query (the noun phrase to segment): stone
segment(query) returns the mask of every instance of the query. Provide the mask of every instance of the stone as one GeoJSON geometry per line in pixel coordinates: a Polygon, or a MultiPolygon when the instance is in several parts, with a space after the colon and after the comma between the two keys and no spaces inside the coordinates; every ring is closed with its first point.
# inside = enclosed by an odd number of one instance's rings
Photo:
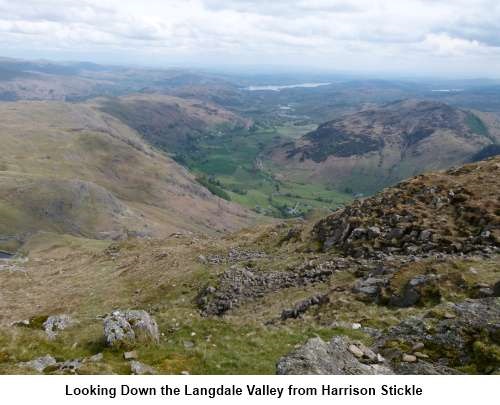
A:
{"type": "Polygon", "coordinates": [[[49,316],[42,326],[49,339],[55,339],[58,331],[64,330],[76,323],[72,318],[72,317],[66,314],[55,315],[49,316]]]}
{"type": "Polygon", "coordinates": [[[475,298],[481,298],[490,297],[494,296],[494,292],[492,288],[487,287],[483,287],[478,289],[475,295],[475,298]]]}
{"type": "Polygon", "coordinates": [[[40,357],[30,361],[18,364],[21,366],[21,367],[31,369],[40,373],[41,373],[48,367],[56,364],[57,362],[55,358],[49,355],[45,355],[47,356],[40,357]]]}
{"type": "Polygon", "coordinates": [[[125,347],[134,345],[138,342],[143,343],[159,343],[159,331],[156,321],[146,311],[140,310],[119,310],[114,312],[104,318],[103,325],[106,345],[112,347],[125,347]]]}
{"type": "Polygon", "coordinates": [[[393,306],[404,308],[427,303],[428,302],[435,304],[441,300],[441,295],[436,276],[432,274],[428,275],[418,275],[409,280],[403,288],[401,293],[398,293],[391,296],[388,303],[393,306]]]}
{"type": "Polygon", "coordinates": [[[428,355],[421,352],[416,351],[412,354],[419,359],[428,359],[429,357],[428,355]]]}
{"type": "Polygon", "coordinates": [[[404,362],[412,363],[417,361],[417,357],[415,355],[407,354],[403,354],[402,359],[403,363],[404,362]]]}
{"type": "Polygon", "coordinates": [[[138,353],[135,351],[130,351],[128,352],[124,352],[123,354],[123,358],[126,360],[130,360],[139,358],[138,357],[138,353]]]}
{"type": "Polygon", "coordinates": [[[412,347],[412,352],[419,351],[417,350],[422,350],[424,347],[425,346],[424,343],[420,342],[415,343],[412,347]]]}
{"type": "Polygon", "coordinates": [[[354,354],[349,351],[349,347],[353,345],[347,337],[343,336],[336,336],[328,343],[318,337],[310,339],[303,345],[294,351],[280,359],[277,364],[277,374],[284,375],[358,375],[393,374],[392,370],[384,364],[375,364],[371,365],[362,363],[354,354]]]}
{"type": "Polygon", "coordinates": [[[29,327],[30,325],[30,321],[26,319],[25,320],[21,320],[12,322],[11,325],[11,326],[20,327],[29,327]]]}
{"type": "Polygon", "coordinates": [[[130,363],[131,374],[138,375],[152,375],[157,374],[156,370],[152,367],[150,366],[135,360],[132,360],[130,363]]]}
{"type": "MultiPolygon", "coordinates": [[[[500,342],[500,299],[491,297],[476,299],[467,299],[461,302],[441,304],[417,317],[413,316],[405,319],[398,324],[387,329],[376,340],[374,346],[375,350],[381,352],[397,373],[414,374],[459,374],[462,367],[473,367],[481,373],[487,374],[498,367],[498,360],[496,348],[500,342]],[[425,353],[431,359],[443,359],[440,361],[428,362],[424,365],[415,368],[406,366],[400,369],[399,364],[402,356],[401,343],[409,344],[419,342],[425,343],[425,353]],[[442,312],[448,312],[448,316],[444,317],[442,312]],[[454,368],[447,366],[452,363],[454,368]]],[[[417,345],[418,350],[413,351],[413,355],[418,358],[416,352],[422,353],[422,349],[417,345]]]]}
{"type": "Polygon", "coordinates": [[[362,239],[366,234],[367,236],[367,230],[364,228],[355,228],[351,233],[350,238],[355,240],[358,239],[362,239]]]}
{"type": "Polygon", "coordinates": [[[378,362],[377,359],[377,354],[374,352],[369,348],[363,345],[361,345],[360,348],[362,350],[363,354],[363,358],[364,362],[370,361],[368,362],[374,363],[378,362]]]}
{"type": "Polygon", "coordinates": [[[317,295],[307,299],[299,302],[295,304],[293,308],[283,310],[281,316],[281,320],[286,320],[292,318],[297,318],[306,312],[310,307],[315,306],[319,306],[329,301],[328,295],[317,295]]]}
{"type": "Polygon", "coordinates": [[[88,362],[99,362],[103,360],[103,353],[99,353],[92,356],[87,359],[88,362]]]}
{"type": "Polygon", "coordinates": [[[357,294],[357,298],[365,302],[378,302],[383,288],[388,284],[388,277],[369,277],[365,279],[361,279],[357,281],[352,289],[353,293],[357,294]]]}
{"type": "Polygon", "coordinates": [[[381,231],[379,227],[375,226],[374,226],[367,228],[367,235],[369,239],[374,239],[380,236],[381,235],[381,231]]]}
{"type": "Polygon", "coordinates": [[[424,229],[420,234],[419,239],[422,241],[427,241],[431,240],[432,236],[432,231],[428,229],[424,229]]]}
{"type": "Polygon", "coordinates": [[[82,366],[82,361],[78,359],[73,359],[75,360],[71,360],[65,361],[61,363],[56,363],[54,366],[58,368],[55,370],[55,374],[76,374],[78,371],[82,366]]]}
{"type": "Polygon", "coordinates": [[[362,358],[364,354],[362,350],[355,345],[354,344],[350,344],[352,345],[349,345],[348,349],[352,354],[358,358],[362,358]]]}
{"type": "Polygon", "coordinates": [[[361,328],[363,326],[359,323],[353,323],[351,326],[351,327],[353,330],[357,330],[361,328]]]}
{"type": "Polygon", "coordinates": [[[193,348],[195,346],[194,342],[190,341],[183,341],[183,344],[184,348],[189,349],[193,348]]]}

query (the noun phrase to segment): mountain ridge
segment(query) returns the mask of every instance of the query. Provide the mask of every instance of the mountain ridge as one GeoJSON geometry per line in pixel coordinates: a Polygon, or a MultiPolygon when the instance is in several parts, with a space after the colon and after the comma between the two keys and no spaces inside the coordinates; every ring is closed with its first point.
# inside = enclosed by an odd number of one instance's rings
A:
{"type": "Polygon", "coordinates": [[[193,176],[164,154],[153,149],[133,130],[115,118],[102,112],[93,103],[73,104],[54,102],[18,102],[0,104],[0,137],[4,152],[0,159],[0,207],[3,213],[0,228],[2,233],[22,235],[40,230],[68,233],[93,238],[122,237],[128,233],[149,236],[182,230],[191,231],[202,230],[210,232],[246,225],[253,222],[256,217],[242,208],[216,197],[196,182],[193,176]]]}
{"type": "Polygon", "coordinates": [[[283,145],[271,154],[272,159],[283,166],[283,172],[289,169],[303,176],[342,188],[353,188],[355,192],[370,193],[427,170],[436,170],[467,162],[484,149],[500,142],[500,126],[498,120],[492,115],[456,108],[440,102],[411,99],[393,102],[380,107],[367,109],[321,124],[316,130],[306,134],[296,142],[283,145]]]}

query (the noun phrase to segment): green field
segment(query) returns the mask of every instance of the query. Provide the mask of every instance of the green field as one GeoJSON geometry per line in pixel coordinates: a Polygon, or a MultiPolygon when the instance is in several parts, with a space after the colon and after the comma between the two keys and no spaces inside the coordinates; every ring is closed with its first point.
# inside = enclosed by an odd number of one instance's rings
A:
{"type": "Polygon", "coordinates": [[[284,218],[304,216],[312,210],[322,210],[331,211],[353,199],[350,195],[333,190],[319,184],[310,184],[279,180],[275,175],[271,164],[266,160],[266,152],[276,145],[298,137],[315,128],[311,125],[299,126],[291,124],[277,127],[255,127],[250,130],[233,131],[219,135],[208,135],[199,139],[194,149],[176,156],[176,160],[185,165],[198,176],[200,182],[205,185],[215,194],[222,196],[265,215],[284,218]]]}

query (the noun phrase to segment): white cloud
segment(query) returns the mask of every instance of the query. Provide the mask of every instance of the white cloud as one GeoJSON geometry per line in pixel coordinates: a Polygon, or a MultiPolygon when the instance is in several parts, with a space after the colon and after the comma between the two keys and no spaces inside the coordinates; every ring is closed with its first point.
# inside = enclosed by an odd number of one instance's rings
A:
{"type": "Polygon", "coordinates": [[[457,57],[471,55],[471,54],[486,53],[488,49],[488,47],[475,40],[471,40],[453,37],[447,34],[427,34],[422,44],[422,50],[438,56],[451,57],[457,57]]]}
{"type": "Polygon", "coordinates": [[[427,55],[424,68],[430,70],[443,64],[443,57],[460,58],[460,65],[481,74],[481,68],[498,62],[500,54],[500,2],[492,0],[246,0],[43,0],[24,0],[20,2],[0,0],[0,35],[4,51],[17,56],[29,56],[37,53],[62,58],[66,55],[75,55],[84,59],[100,58],[105,61],[107,53],[111,63],[118,54],[123,61],[150,63],[186,62],[261,63],[303,64],[342,69],[367,68],[390,70],[394,67],[417,70],[422,62],[422,52],[427,55]],[[476,66],[478,59],[484,61],[476,66]]]}

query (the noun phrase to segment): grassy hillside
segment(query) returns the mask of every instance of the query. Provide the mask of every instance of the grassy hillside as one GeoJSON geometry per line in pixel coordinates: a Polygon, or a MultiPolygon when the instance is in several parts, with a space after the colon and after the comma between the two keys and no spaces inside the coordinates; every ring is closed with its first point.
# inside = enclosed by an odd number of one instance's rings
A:
{"type": "Polygon", "coordinates": [[[245,211],[216,197],[199,185],[187,171],[143,141],[137,133],[116,119],[102,112],[93,104],[72,104],[53,102],[0,103],[0,140],[3,152],[0,161],[0,235],[11,244],[38,230],[58,232],[94,238],[121,237],[128,234],[147,235],[159,235],[178,230],[205,231],[225,230],[248,224],[252,219],[245,211]]]}
{"type": "Polygon", "coordinates": [[[491,115],[458,109],[439,102],[408,100],[391,103],[381,107],[371,108],[324,123],[295,142],[282,145],[273,152],[273,160],[285,178],[327,184],[338,190],[351,190],[356,193],[371,194],[386,186],[428,170],[442,169],[473,160],[475,155],[485,148],[500,143],[500,123],[491,115]]]}
{"type": "MultiPolygon", "coordinates": [[[[0,302],[0,373],[27,373],[18,363],[49,354],[59,360],[82,359],[103,352],[103,361],[83,363],[78,373],[130,373],[130,365],[123,358],[123,350],[104,347],[102,316],[117,308],[145,309],[157,319],[161,333],[159,345],[135,345],[140,360],[164,374],[274,374],[278,359],[315,335],[326,339],[341,334],[373,348],[402,322],[444,322],[451,329],[470,327],[459,323],[457,303],[481,303],[499,281],[498,201],[493,198],[498,194],[499,159],[467,166],[463,169],[418,177],[363,204],[359,201],[343,213],[357,210],[359,218],[382,222],[379,239],[358,239],[353,235],[347,239],[348,243],[369,245],[379,257],[354,256],[340,245],[319,249],[317,232],[339,215],[318,222],[293,221],[247,229],[222,237],[202,237],[190,235],[175,235],[157,240],[98,241],[53,234],[43,234],[32,237],[22,250],[26,256],[7,263],[8,271],[0,271],[3,298],[0,302]],[[377,241],[395,228],[413,225],[402,214],[412,202],[418,204],[414,224],[432,226],[431,249],[425,253],[400,251],[393,254],[377,241]],[[68,313],[80,322],[59,334],[55,340],[49,340],[39,326],[48,315],[68,313]],[[411,280],[425,280],[414,301],[404,305],[393,304],[411,280]],[[433,202],[432,193],[439,197],[450,196],[453,189],[455,198],[444,214],[446,222],[434,221],[440,210],[433,202]],[[377,281],[376,296],[365,296],[359,286],[377,281]],[[302,303],[317,295],[324,297],[314,305],[303,307],[302,303]],[[455,231],[462,222],[475,240],[455,231]],[[12,321],[31,320],[29,325],[12,326],[12,321]],[[482,185],[488,185],[490,192],[484,195],[478,192],[482,185]],[[492,230],[488,235],[481,232],[486,229],[492,230]],[[454,231],[447,236],[450,225],[454,231]]],[[[450,341],[448,333],[430,327],[422,336],[415,332],[412,336],[383,342],[385,347],[378,347],[397,368],[402,354],[411,350],[415,340],[426,342],[420,350],[424,356],[414,363],[414,372],[424,373],[448,366],[448,372],[498,373],[498,325],[484,323],[482,333],[454,334],[450,341]],[[433,340],[435,334],[446,341],[433,340]]],[[[413,242],[399,234],[400,244],[424,246],[428,241],[413,242]]],[[[500,302],[497,298],[488,299],[489,308],[498,310],[500,302]]],[[[480,315],[465,322],[483,322],[480,315]]],[[[405,233],[419,241],[418,234],[405,233]]]]}
{"type": "Polygon", "coordinates": [[[197,100],[154,94],[140,94],[116,98],[103,99],[99,101],[102,111],[114,116],[132,128],[136,129],[148,142],[154,146],[173,154],[178,154],[190,149],[194,146],[198,137],[208,134],[216,135],[235,128],[247,128],[251,122],[215,105],[197,100]]]}

